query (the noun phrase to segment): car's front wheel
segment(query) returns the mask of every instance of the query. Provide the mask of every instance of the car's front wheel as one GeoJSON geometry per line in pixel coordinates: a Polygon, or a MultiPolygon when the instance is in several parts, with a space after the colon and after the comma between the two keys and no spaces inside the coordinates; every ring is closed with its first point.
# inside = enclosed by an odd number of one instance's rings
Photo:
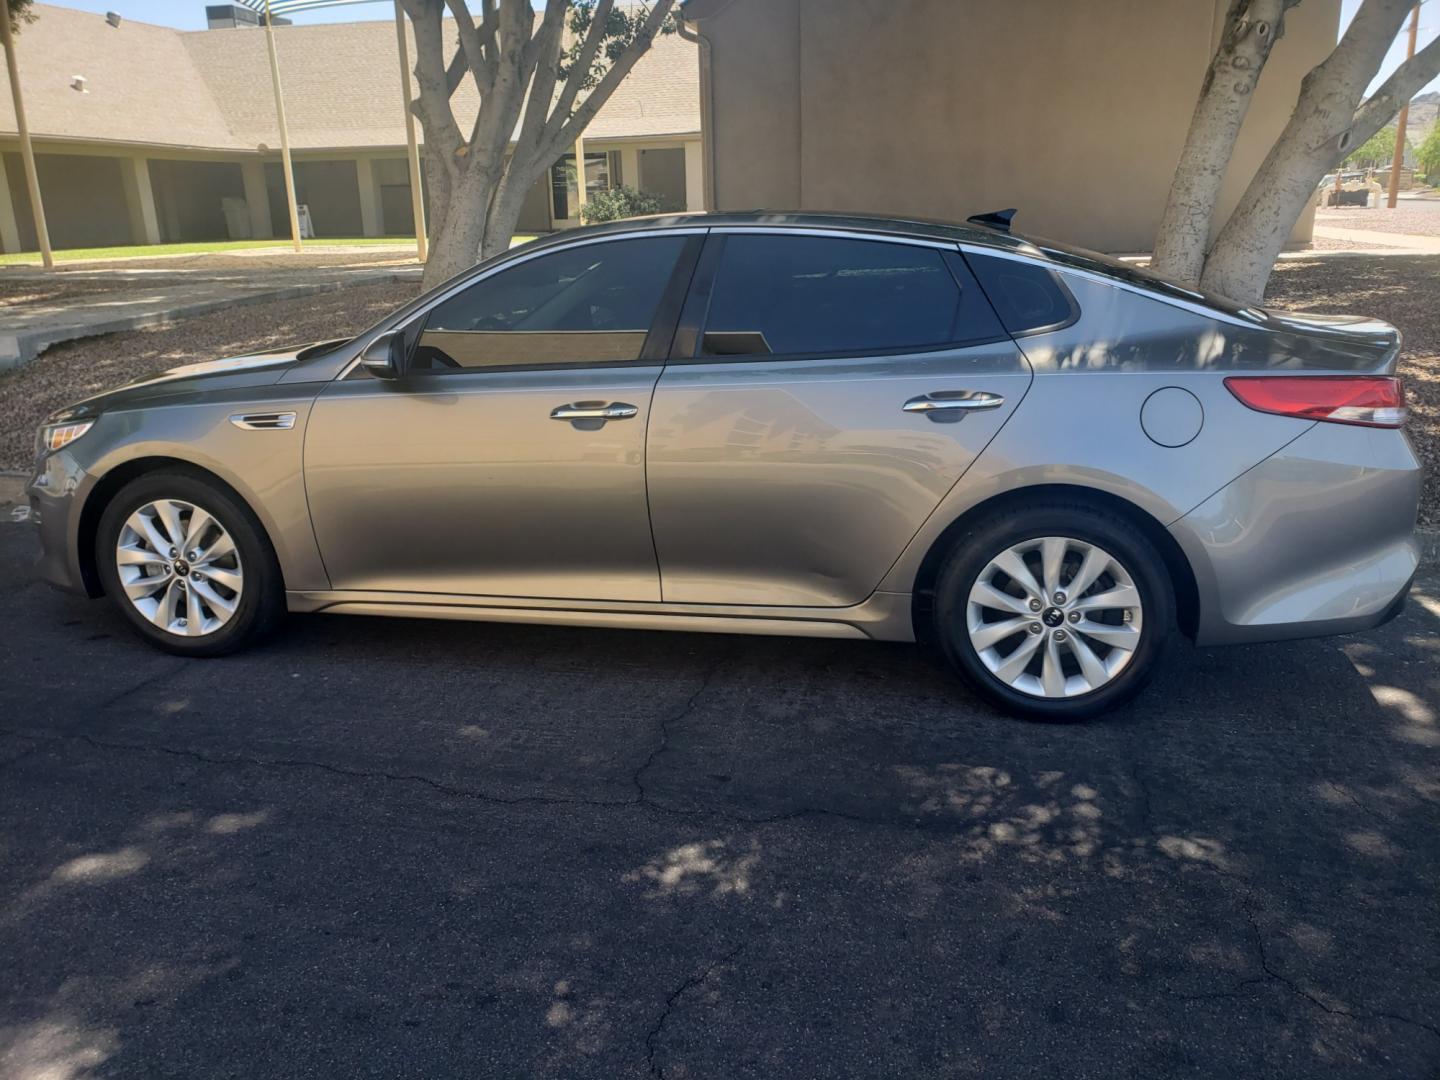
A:
{"type": "Polygon", "coordinates": [[[948,659],[965,680],[984,697],[1008,712],[1036,719],[1081,720],[1105,712],[1132,698],[1150,678],[1175,623],[1173,588],[1163,560],[1155,548],[1129,521],[1095,506],[1058,502],[1030,507],[985,519],[957,541],[937,583],[934,610],[936,637],[948,659]]]}
{"type": "Polygon", "coordinates": [[[186,656],[218,656],[246,647],[273,629],[285,612],[283,588],[276,556],[253,513],[228,491],[188,472],[147,473],[124,487],[106,507],[97,530],[96,563],[106,592],[138,634],[163,650],[186,656]]]}

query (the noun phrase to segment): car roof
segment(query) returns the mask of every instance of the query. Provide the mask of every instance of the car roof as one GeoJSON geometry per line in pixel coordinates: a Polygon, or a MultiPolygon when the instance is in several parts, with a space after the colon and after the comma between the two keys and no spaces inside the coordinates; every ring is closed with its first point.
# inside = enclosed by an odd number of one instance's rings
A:
{"type": "Polygon", "coordinates": [[[756,227],[803,230],[823,229],[873,233],[890,236],[958,242],[1007,250],[1038,254],[1033,244],[1022,236],[996,228],[918,219],[893,218],[843,213],[756,211],[743,212],[679,213],[644,216],[561,231],[531,242],[535,245],[559,244],[590,236],[623,234],[633,232],[702,227],[756,227]]]}

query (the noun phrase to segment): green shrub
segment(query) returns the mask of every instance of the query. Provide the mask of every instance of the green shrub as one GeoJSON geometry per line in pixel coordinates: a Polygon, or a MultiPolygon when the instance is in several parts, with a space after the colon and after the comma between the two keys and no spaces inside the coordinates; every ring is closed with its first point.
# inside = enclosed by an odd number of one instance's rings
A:
{"type": "Polygon", "coordinates": [[[588,225],[638,216],[660,213],[666,209],[665,202],[660,196],[625,186],[618,186],[590,197],[581,211],[582,220],[588,225]]]}

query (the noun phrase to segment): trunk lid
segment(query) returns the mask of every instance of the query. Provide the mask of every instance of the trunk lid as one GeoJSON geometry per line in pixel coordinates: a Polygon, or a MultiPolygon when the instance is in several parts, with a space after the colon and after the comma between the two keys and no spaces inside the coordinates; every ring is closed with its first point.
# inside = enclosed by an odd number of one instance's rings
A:
{"type": "Polygon", "coordinates": [[[1264,326],[1285,340],[1279,358],[1270,366],[1351,374],[1394,375],[1397,367],[1403,338],[1394,326],[1380,320],[1361,316],[1316,314],[1264,309],[1264,326]]]}

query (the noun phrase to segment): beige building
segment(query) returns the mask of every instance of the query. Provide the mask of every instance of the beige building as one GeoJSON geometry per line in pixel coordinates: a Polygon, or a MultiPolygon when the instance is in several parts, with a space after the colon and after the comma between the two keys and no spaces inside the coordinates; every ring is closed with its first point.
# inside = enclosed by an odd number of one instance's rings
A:
{"type": "MultiPolygon", "coordinates": [[[[186,32],[124,20],[112,27],[104,16],[36,3],[36,21],[23,26],[17,42],[26,107],[51,239],[56,248],[199,240],[288,237],[288,221],[264,31],[242,27],[186,32]]],[[[413,235],[399,64],[393,21],[276,27],[298,196],[320,237],[413,235]]],[[[588,192],[622,183],[659,194],[674,209],[702,209],[703,190],[697,59],[695,45],[674,35],[661,37],[588,127],[583,145],[588,192]]],[[[17,145],[15,120],[8,92],[0,98],[0,250],[34,250],[37,242],[17,145]]],[[[541,232],[578,224],[578,194],[573,153],[531,190],[520,225],[521,232],[541,232]]],[[[479,103],[468,80],[454,98],[458,121],[467,129],[479,103]]]]}
{"type": "MultiPolygon", "coordinates": [[[[700,34],[708,202],[714,209],[843,210],[959,220],[980,211],[1018,206],[1017,228],[1108,251],[1141,251],[1151,246],[1201,83],[1217,43],[1228,0],[689,0],[682,9],[700,34]]],[[[1340,0],[1310,0],[1287,15],[1286,30],[1268,62],[1234,155],[1219,209],[1222,222],[1288,118],[1303,75],[1335,46],[1340,0]]],[[[1297,226],[1296,241],[1310,240],[1309,215],[1297,226]]]]}

